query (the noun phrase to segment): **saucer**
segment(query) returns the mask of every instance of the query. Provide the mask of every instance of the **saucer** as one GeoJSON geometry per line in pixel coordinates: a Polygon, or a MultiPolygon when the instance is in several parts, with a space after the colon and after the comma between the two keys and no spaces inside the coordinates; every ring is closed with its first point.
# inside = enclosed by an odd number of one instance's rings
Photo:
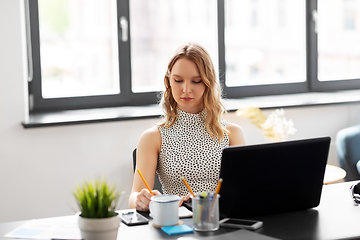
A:
{"type": "MultiPolygon", "coordinates": [[[[173,225],[170,226],[183,225],[184,224],[183,221],[179,220],[177,224],[173,225]]],[[[156,228],[160,228],[165,226],[163,226],[155,225],[154,223],[152,225],[156,228]]]]}

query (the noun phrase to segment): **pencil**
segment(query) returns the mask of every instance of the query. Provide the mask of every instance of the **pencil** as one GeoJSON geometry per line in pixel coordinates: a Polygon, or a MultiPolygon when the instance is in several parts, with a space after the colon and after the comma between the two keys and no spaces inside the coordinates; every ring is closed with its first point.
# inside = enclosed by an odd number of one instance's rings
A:
{"type": "Polygon", "coordinates": [[[195,196],[195,195],[191,189],[185,178],[183,177],[182,179],[184,183],[190,192],[193,196],[194,198],[195,196]]]}
{"type": "Polygon", "coordinates": [[[214,207],[216,200],[216,198],[220,190],[223,180],[221,177],[218,182],[218,183],[214,196],[214,200],[213,198],[209,213],[207,219],[208,222],[209,220],[214,207]]]}
{"type": "Polygon", "coordinates": [[[155,196],[151,189],[147,183],[140,170],[139,169],[137,170],[141,178],[149,191],[153,196],[155,196]]]}
{"type": "Polygon", "coordinates": [[[218,184],[215,192],[215,196],[213,197],[216,197],[220,190],[223,180],[221,177],[218,182],[218,184]]]}

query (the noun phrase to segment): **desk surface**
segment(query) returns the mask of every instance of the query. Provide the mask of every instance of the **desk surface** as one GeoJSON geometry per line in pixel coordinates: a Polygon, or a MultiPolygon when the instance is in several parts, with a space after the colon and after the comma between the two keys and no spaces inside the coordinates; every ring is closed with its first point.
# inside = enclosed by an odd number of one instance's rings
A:
{"type": "Polygon", "coordinates": [[[264,221],[264,227],[257,232],[282,239],[317,239],[321,240],[330,239],[360,239],[360,229],[359,225],[360,221],[360,206],[357,206],[350,197],[349,189],[353,182],[343,182],[345,183],[340,183],[325,185],[323,187],[320,203],[318,207],[304,211],[269,216],[258,218],[264,221]]]}
{"type": "MultiPolygon", "coordinates": [[[[133,239],[180,239],[184,240],[207,239],[255,239],[259,240],[264,239],[311,239],[323,240],[334,239],[360,239],[360,206],[356,206],[350,197],[349,193],[349,189],[353,182],[346,182],[323,186],[322,194],[320,204],[318,207],[308,210],[254,218],[264,222],[264,226],[258,230],[254,232],[238,229],[239,230],[224,228],[220,228],[218,231],[207,233],[196,232],[192,234],[168,236],[160,230],[155,228],[150,224],[146,225],[129,227],[121,223],[119,231],[118,239],[127,239],[130,237],[133,239]]],[[[26,222],[26,221],[0,223],[0,240],[11,239],[3,236],[26,222]]],[[[191,226],[192,224],[192,218],[187,219],[183,219],[184,223],[191,226]]]]}

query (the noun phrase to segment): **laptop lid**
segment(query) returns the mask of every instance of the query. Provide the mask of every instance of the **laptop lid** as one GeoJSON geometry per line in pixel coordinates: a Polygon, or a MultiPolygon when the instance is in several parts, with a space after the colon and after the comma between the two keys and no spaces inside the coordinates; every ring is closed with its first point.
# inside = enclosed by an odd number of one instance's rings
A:
{"type": "Polygon", "coordinates": [[[327,162],[330,142],[330,137],[317,138],[256,145],[235,147],[230,147],[223,150],[220,176],[223,180],[222,186],[220,192],[219,206],[221,218],[227,217],[238,218],[243,218],[273,214],[307,209],[318,206],[320,199],[323,183],[324,174],[327,162]]]}

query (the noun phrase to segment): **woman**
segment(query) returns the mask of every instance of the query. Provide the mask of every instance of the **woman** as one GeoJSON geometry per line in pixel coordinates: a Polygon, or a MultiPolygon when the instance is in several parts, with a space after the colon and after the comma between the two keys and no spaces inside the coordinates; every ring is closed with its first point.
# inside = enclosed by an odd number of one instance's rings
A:
{"type": "MultiPolygon", "coordinates": [[[[158,172],[163,188],[163,192],[167,194],[173,194],[181,196],[180,205],[189,198],[188,190],[181,179],[185,178],[194,192],[207,191],[214,191],[218,181],[222,150],[229,146],[244,145],[245,141],[242,129],[238,126],[220,119],[225,109],[221,101],[221,90],[216,78],[214,67],[208,52],[198,44],[186,44],[178,49],[170,60],[164,79],[165,89],[161,102],[165,112],[164,122],[145,131],[140,138],[137,149],[137,169],[140,169],[144,177],[150,186],[154,186],[155,173],[158,172]]],[[[135,172],[132,191],[129,199],[130,207],[142,211],[148,211],[151,194],[146,188],[139,175],[135,172]]],[[[154,195],[162,194],[158,191],[153,190],[154,195]]]]}

